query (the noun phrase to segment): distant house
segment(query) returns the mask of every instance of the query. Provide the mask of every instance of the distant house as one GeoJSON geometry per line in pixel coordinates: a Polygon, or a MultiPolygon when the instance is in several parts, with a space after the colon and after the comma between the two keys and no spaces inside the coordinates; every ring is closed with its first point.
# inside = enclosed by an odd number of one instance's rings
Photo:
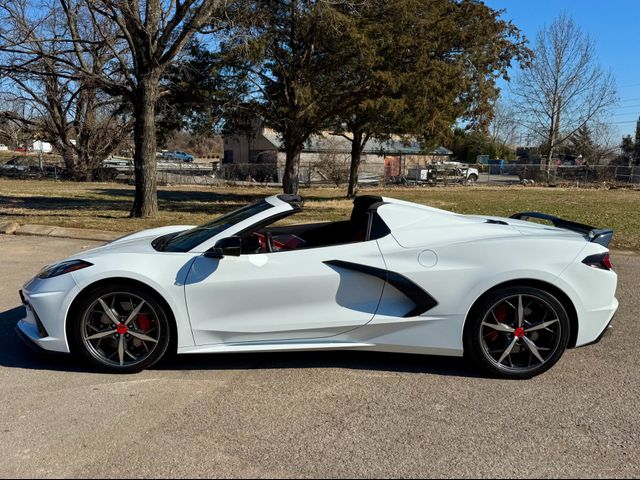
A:
{"type": "MultiPolygon", "coordinates": [[[[363,151],[362,158],[363,171],[370,174],[393,176],[403,174],[411,167],[450,160],[452,152],[442,146],[426,155],[416,141],[408,142],[398,137],[387,141],[369,140],[363,151]]],[[[275,164],[279,171],[285,165],[286,157],[280,137],[274,130],[257,120],[253,131],[249,133],[229,132],[224,135],[224,156],[222,164],[275,164]]],[[[341,135],[326,131],[309,137],[301,154],[300,167],[302,175],[313,170],[313,165],[322,161],[328,155],[341,155],[347,162],[351,151],[351,142],[341,135]]]]}

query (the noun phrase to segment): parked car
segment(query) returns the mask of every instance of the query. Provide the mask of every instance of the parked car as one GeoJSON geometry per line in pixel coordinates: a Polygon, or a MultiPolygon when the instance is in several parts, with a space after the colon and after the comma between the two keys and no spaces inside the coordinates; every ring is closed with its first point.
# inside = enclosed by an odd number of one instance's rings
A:
{"type": "Polygon", "coordinates": [[[550,369],[566,350],[600,341],[619,305],[615,297],[617,279],[609,259],[608,246],[614,232],[538,213],[522,213],[506,218],[478,215],[462,215],[397,199],[367,195],[356,198],[350,218],[342,221],[280,225],[279,220],[303,211],[303,199],[295,195],[277,195],[222,215],[199,227],[168,226],[135,233],[98,248],[84,251],[44,268],[19,292],[26,311],[17,326],[22,337],[46,350],[80,354],[85,362],[108,372],[134,373],[155,364],[169,351],[180,354],[341,349],[368,350],[467,357],[493,375],[509,378],[528,378],[550,369]],[[553,226],[526,221],[530,219],[549,221],[553,226]]]}
{"type": "Polygon", "coordinates": [[[0,151],[8,151],[9,149],[6,145],[2,144],[0,144],[0,151]]]}
{"type": "Polygon", "coordinates": [[[29,172],[29,166],[21,164],[21,163],[16,157],[3,164],[0,164],[0,170],[3,172],[14,172],[12,173],[21,172],[29,172]]]}
{"type": "Polygon", "coordinates": [[[20,146],[15,149],[16,152],[23,152],[23,153],[28,151],[28,149],[27,147],[23,145],[24,146],[20,146]]]}
{"type": "Polygon", "coordinates": [[[194,156],[185,152],[179,151],[167,151],[161,153],[161,158],[165,160],[172,161],[186,162],[190,163],[194,161],[194,156]]]}

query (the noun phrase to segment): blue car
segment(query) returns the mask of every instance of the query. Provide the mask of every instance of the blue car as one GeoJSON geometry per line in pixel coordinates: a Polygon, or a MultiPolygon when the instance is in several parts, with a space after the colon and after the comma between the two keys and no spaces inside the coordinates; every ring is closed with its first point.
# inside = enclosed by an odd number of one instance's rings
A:
{"type": "Polygon", "coordinates": [[[172,161],[188,162],[190,163],[194,161],[193,155],[180,151],[169,151],[167,152],[163,152],[162,157],[167,160],[172,161]]]}

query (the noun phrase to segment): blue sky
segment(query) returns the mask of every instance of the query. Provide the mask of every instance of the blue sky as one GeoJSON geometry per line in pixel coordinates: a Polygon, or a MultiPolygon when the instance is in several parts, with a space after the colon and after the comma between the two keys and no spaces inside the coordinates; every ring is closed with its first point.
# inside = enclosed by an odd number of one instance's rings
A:
{"type": "Polygon", "coordinates": [[[634,134],[637,120],[640,115],[640,0],[485,0],[485,4],[495,9],[504,9],[503,18],[512,20],[524,33],[533,45],[538,30],[544,26],[550,24],[560,12],[565,11],[569,13],[583,30],[594,38],[600,63],[603,67],[611,69],[616,78],[618,90],[619,105],[612,110],[611,123],[615,124],[621,135],[634,134]]]}

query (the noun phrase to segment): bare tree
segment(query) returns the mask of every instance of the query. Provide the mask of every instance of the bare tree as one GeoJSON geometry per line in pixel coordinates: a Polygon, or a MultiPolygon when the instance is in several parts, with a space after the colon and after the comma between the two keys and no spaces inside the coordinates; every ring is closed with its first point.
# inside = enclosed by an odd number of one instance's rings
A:
{"type": "Polygon", "coordinates": [[[508,153],[513,151],[516,140],[518,129],[518,122],[516,113],[513,106],[506,104],[503,100],[498,100],[494,106],[492,120],[488,128],[488,134],[496,149],[496,158],[505,158],[508,153]]]}
{"type": "MultiPolygon", "coordinates": [[[[3,46],[10,48],[0,54],[0,74],[3,78],[0,96],[7,102],[22,107],[2,112],[0,116],[30,132],[32,137],[50,141],[61,155],[71,177],[90,181],[94,170],[122,141],[130,126],[129,121],[120,112],[120,104],[97,89],[95,83],[85,76],[75,77],[68,64],[73,62],[73,57],[61,40],[67,32],[66,25],[59,20],[62,16],[62,10],[55,4],[43,5],[38,13],[29,14],[25,3],[3,4],[5,25],[10,27],[3,32],[3,46]],[[21,49],[12,48],[19,44],[21,49]]],[[[99,73],[113,58],[107,43],[96,43],[94,48],[85,53],[85,64],[94,72],[99,73]]]]}
{"type": "Polygon", "coordinates": [[[612,125],[606,121],[597,121],[590,125],[591,132],[595,147],[593,162],[595,165],[608,164],[615,155],[619,148],[618,130],[612,125]]]}
{"type": "Polygon", "coordinates": [[[338,187],[349,180],[351,156],[340,149],[341,142],[337,141],[338,140],[334,137],[327,142],[327,150],[318,154],[318,161],[314,168],[320,176],[325,180],[330,181],[338,187]]]}
{"type": "Polygon", "coordinates": [[[0,101],[2,101],[2,105],[0,108],[0,136],[10,147],[15,148],[19,146],[26,141],[26,137],[28,133],[20,122],[12,120],[13,116],[18,116],[23,109],[19,105],[14,102],[10,102],[0,97],[0,101]]]}
{"type": "Polygon", "coordinates": [[[534,51],[535,56],[529,67],[523,70],[516,82],[513,92],[518,99],[522,125],[536,135],[547,150],[548,158],[547,172],[549,170],[555,149],[585,125],[595,120],[616,102],[616,92],[615,81],[611,73],[604,71],[597,61],[595,44],[591,37],[585,34],[568,14],[562,13],[551,25],[539,31],[534,51]]]}
{"type": "MultiPolygon", "coordinates": [[[[134,122],[134,158],[136,190],[131,217],[148,217],[156,215],[158,209],[156,189],[156,107],[159,99],[168,93],[161,82],[169,66],[180,54],[187,43],[211,18],[214,10],[223,0],[148,0],[144,2],[123,0],[43,0],[47,2],[56,2],[62,10],[60,20],[64,26],[64,36],[39,40],[55,40],[66,47],[62,50],[70,56],[47,53],[42,54],[42,58],[56,60],[69,71],[62,78],[77,79],[82,78],[109,95],[123,98],[131,105],[134,122]],[[93,50],[102,46],[108,47],[113,59],[97,71],[88,59],[93,50]]],[[[29,3],[35,0],[3,0],[0,5],[6,16],[11,16],[13,11],[22,10],[29,26],[39,21],[35,13],[42,6],[29,3]]],[[[33,54],[32,46],[16,40],[8,28],[0,31],[0,49],[13,54],[33,54]]]]}

